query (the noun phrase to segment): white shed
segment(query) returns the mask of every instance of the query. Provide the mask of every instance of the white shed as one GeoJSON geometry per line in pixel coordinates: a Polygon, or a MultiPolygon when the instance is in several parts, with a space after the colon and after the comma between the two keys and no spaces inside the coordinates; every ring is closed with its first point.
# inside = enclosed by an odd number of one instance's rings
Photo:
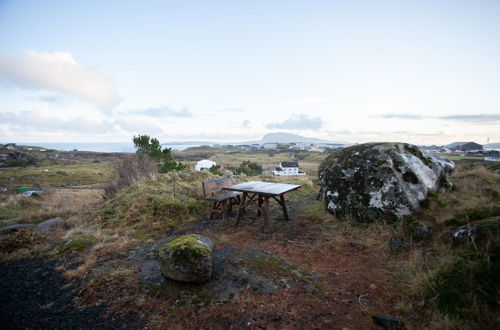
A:
{"type": "Polygon", "coordinates": [[[195,169],[196,171],[200,171],[205,169],[209,169],[213,166],[216,166],[216,163],[213,161],[205,159],[198,161],[195,165],[195,169]]]}

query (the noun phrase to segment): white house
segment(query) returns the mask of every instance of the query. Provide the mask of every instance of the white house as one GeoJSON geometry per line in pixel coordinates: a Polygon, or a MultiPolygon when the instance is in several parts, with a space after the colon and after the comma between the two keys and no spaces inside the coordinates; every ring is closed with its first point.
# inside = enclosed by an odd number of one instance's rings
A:
{"type": "Polygon", "coordinates": [[[281,162],[279,167],[275,167],[273,170],[273,174],[277,176],[291,176],[302,175],[306,175],[304,172],[300,171],[299,167],[298,162],[281,162]]]}
{"type": "Polygon", "coordinates": [[[262,146],[263,149],[268,150],[276,150],[278,148],[278,144],[276,143],[264,143],[262,146]]]}
{"type": "Polygon", "coordinates": [[[205,159],[198,161],[195,165],[195,170],[197,171],[201,171],[205,169],[209,169],[213,166],[216,166],[216,163],[213,161],[205,159]]]}

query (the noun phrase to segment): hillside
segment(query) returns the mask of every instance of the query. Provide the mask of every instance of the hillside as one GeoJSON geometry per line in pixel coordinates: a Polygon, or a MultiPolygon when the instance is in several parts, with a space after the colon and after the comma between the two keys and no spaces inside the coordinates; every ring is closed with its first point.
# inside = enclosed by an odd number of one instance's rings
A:
{"type": "MultiPolygon", "coordinates": [[[[0,204],[0,229],[15,224],[36,225],[54,217],[62,218],[63,222],[44,235],[28,229],[3,234],[0,240],[0,290],[9,294],[0,296],[0,316],[20,328],[31,327],[28,323],[55,327],[109,327],[113,319],[118,320],[117,326],[158,329],[175,327],[180,328],[307,328],[330,329],[335,328],[374,329],[372,316],[392,316],[410,328],[494,328],[498,323],[498,248],[498,235],[469,244],[458,244],[450,239],[450,234],[466,223],[489,223],[500,215],[500,175],[491,163],[461,161],[452,177],[455,189],[446,194],[434,193],[424,202],[422,210],[403,220],[392,224],[382,221],[364,224],[339,219],[326,212],[322,201],[316,199],[319,190],[316,177],[235,176],[236,182],[269,181],[301,185],[300,189],[285,196],[291,220],[285,222],[278,204],[270,203],[269,222],[265,228],[255,209],[248,210],[239,225],[235,226],[235,211],[225,221],[218,217],[209,220],[210,203],[203,199],[202,181],[217,178],[210,173],[189,171],[171,172],[138,180],[112,194],[101,186],[48,189],[38,197],[2,197],[0,204]],[[203,235],[215,242],[213,279],[205,284],[180,283],[162,278],[156,256],[161,245],[175,237],[193,233],[203,235]],[[422,238],[416,234],[421,222],[431,229],[429,236],[422,238]],[[40,292],[44,294],[31,295],[24,292],[40,292]],[[21,315],[30,315],[29,321],[21,315]]],[[[241,153],[242,161],[253,155],[241,153]]],[[[270,158],[290,156],[287,152],[270,158]]]]}

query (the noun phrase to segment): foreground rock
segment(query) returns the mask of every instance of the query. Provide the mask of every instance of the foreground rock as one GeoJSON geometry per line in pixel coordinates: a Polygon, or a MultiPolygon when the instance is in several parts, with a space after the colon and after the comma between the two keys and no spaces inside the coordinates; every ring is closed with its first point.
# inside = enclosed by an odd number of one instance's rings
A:
{"type": "Polygon", "coordinates": [[[486,219],[471,224],[460,226],[450,235],[454,243],[467,243],[480,244],[488,242],[488,240],[494,239],[500,235],[500,217],[495,217],[486,219]]]}
{"type": "Polygon", "coordinates": [[[37,225],[33,231],[36,233],[47,233],[52,231],[58,226],[62,224],[64,220],[59,217],[55,217],[57,218],[52,218],[48,220],[42,222],[38,224],[37,225]]]}
{"type": "Polygon", "coordinates": [[[19,231],[20,230],[28,229],[34,226],[35,225],[29,224],[13,224],[15,225],[3,226],[5,227],[0,227],[0,234],[8,234],[19,231]]]}
{"type": "Polygon", "coordinates": [[[160,261],[160,268],[163,275],[168,278],[179,281],[188,282],[201,283],[206,282],[210,279],[212,272],[213,244],[211,240],[202,236],[193,234],[179,237],[167,243],[160,248],[158,253],[160,261]]]}
{"type": "Polygon", "coordinates": [[[452,188],[449,178],[454,168],[453,162],[443,160],[433,157],[424,156],[416,146],[403,143],[368,143],[350,147],[334,152],[323,161],[319,170],[319,176],[327,209],[332,213],[341,217],[351,216],[361,222],[369,222],[379,220],[394,220],[410,214],[419,209],[421,201],[425,200],[429,192],[437,191],[444,192],[452,188]]]}

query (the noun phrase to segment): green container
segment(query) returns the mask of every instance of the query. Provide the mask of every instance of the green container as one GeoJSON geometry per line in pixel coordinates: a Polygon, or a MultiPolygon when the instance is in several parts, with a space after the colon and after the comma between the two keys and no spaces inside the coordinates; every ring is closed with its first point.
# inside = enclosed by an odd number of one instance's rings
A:
{"type": "Polygon", "coordinates": [[[22,187],[17,190],[21,193],[24,192],[31,190],[29,189],[31,188],[26,187],[22,187]]]}

